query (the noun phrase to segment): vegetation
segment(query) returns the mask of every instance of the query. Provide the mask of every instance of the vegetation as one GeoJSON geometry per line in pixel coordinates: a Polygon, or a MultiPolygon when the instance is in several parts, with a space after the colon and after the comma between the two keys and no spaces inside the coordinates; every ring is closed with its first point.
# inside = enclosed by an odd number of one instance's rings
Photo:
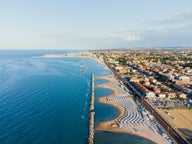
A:
{"type": "Polygon", "coordinates": [[[120,57],[122,58],[118,58],[119,64],[123,65],[123,66],[127,65],[127,59],[124,57],[120,57]]]}

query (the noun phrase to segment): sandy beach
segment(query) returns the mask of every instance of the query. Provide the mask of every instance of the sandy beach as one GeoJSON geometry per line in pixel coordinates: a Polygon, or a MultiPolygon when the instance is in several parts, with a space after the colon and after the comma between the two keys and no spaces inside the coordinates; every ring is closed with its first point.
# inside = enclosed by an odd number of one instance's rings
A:
{"type": "Polygon", "coordinates": [[[133,99],[129,93],[125,91],[125,89],[124,88],[120,86],[119,81],[112,75],[108,76],[106,76],[98,77],[96,78],[104,79],[108,81],[108,83],[104,84],[100,84],[96,87],[105,88],[112,90],[113,92],[111,95],[99,98],[99,102],[110,105],[118,109],[119,111],[119,115],[116,119],[109,121],[100,123],[97,127],[96,129],[99,130],[113,132],[119,132],[126,133],[134,135],[145,138],[155,143],[161,144],[159,143],[165,144],[170,143],[170,142],[157,132],[150,129],[148,125],[134,125],[128,124],[123,126],[123,127],[119,126],[117,121],[122,118],[123,118],[126,112],[125,108],[118,104],[114,102],[107,100],[111,98],[115,100],[115,99],[124,98],[124,97],[134,104],[136,105],[133,101],[133,99]]]}
{"type": "MultiPolygon", "coordinates": [[[[113,87],[109,85],[105,84],[99,84],[101,85],[97,85],[97,87],[104,88],[106,88],[111,90],[114,92],[111,95],[99,98],[99,102],[110,105],[118,109],[119,113],[119,116],[115,119],[117,119],[123,116],[124,115],[124,111],[123,107],[120,107],[119,105],[112,102],[108,102],[106,98],[108,97],[117,96],[118,96],[118,92],[117,89],[116,89],[113,87]]],[[[96,128],[99,130],[112,131],[121,132],[125,132],[125,130],[110,126],[113,124],[115,124],[115,120],[111,120],[113,121],[103,122],[105,123],[100,123],[98,127],[96,128]]],[[[115,81],[116,80],[112,78],[112,75],[111,77],[105,76],[101,77],[96,77],[98,78],[107,80],[109,84],[111,81],[111,83],[115,81]]]]}
{"type": "MultiPolygon", "coordinates": [[[[119,93],[116,88],[113,88],[115,87],[111,85],[116,85],[117,87],[118,83],[117,80],[111,76],[100,76],[96,78],[103,79],[104,79],[108,81],[108,83],[104,84],[97,85],[97,87],[104,88],[106,88],[111,90],[114,92],[111,95],[99,98],[99,102],[110,105],[118,109],[119,111],[119,116],[115,119],[117,119],[123,116],[124,114],[124,108],[120,106],[119,105],[112,102],[108,102],[106,98],[113,97],[111,96],[116,96],[116,98],[119,94],[119,93]],[[117,84],[114,84],[115,83],[117,84]]],[[[96,128],[99,130],[113,131],[120,132],[127,132],[126,130],[117,128],[115,127],[110,126],[115,123],[115,120],[111,120],[113,121],[103,122],[105,123],[100,123],[98,127],[96,128]]],[[[125,94],[124,91],[123,94],[125,94]]]]}

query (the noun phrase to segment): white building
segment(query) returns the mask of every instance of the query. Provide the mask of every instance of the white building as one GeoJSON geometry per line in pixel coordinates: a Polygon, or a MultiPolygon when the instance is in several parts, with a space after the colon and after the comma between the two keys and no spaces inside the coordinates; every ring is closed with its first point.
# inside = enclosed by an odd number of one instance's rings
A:
{"type": "Polygon", "coordinates": [[[190,82],[190,77],[184,75],[180,75],[178,78],[178,80],[185,82],[190,82]]]}

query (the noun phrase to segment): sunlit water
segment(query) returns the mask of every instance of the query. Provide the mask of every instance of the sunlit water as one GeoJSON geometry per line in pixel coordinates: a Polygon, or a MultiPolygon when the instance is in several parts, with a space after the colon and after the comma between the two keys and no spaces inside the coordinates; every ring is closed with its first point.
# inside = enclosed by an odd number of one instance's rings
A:
{"type": "MultiPolygon", "coordinates": [[[[70,58],[48,59],[33,59],[32,56],[38,56],[49,53],[69,53],[66,51],[0,51],[0,143],[3,144],[86,144],[87,142],[88,131],[89,111],[90,87],[92,72],[96,75],[109,75],[108,71],[104,70],[102,66],[93,60],[88,58],[70,58]],[[87,70],[84,74],[82,72],[87,66],[87,70]]],[[[148,141],[131,135],[110,133],[96,131],[95,136],[95,144],[110,144],[151,143],[148,141]]],[[[95,122],[96,126],[100,122],[115,118],[118,114],[117,110],[111,106],[102,104],[97,102],[97,98],[111,93],[111,91],[106,89],[96,88],[96,101],[95,105],[96,109],[95,122]]],[[[96,79],[95,83],[103,83],[103,80],[96,79]]]]}

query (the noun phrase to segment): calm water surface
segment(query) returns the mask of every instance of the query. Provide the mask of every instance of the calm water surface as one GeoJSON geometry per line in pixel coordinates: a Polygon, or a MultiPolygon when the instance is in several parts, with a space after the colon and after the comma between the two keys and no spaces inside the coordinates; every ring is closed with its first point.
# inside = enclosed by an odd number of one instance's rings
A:
{"type": "MultiPolygon", "coordinates": [[[[70,58],[48,59],[33,59],[32,56],[38,56],[50,53],[69,53],[72,51],[0,51],[0,143],[3,144],[86,144],[87,140],[88,130],[89,106],[90,87],[91,77],[91,73],[98,75],[109,75],[108,71],[104,70],[102,66],[93,60],[88,58],[70,58]],[[81,73],[86,67],[88,68],[85,73],[81,73]]],[[[124,134],[120,134],[101,132],[96,131],[95,136],[95,144],[134,144],[136,143],[149,144],[150,142],[141,138],[124,134]]],[[[118,111],[113,107],[99,103],[96,101],[96,112],[95,121],[96,125],[100,122],[115,118],[118,114],[118,111]]],[[[96,98],[109,94],[112,92],[106,89],[96,88],[96,98]]],[[[105,81],[97,79],[95,84],[105,82],[105,81]]]]}

